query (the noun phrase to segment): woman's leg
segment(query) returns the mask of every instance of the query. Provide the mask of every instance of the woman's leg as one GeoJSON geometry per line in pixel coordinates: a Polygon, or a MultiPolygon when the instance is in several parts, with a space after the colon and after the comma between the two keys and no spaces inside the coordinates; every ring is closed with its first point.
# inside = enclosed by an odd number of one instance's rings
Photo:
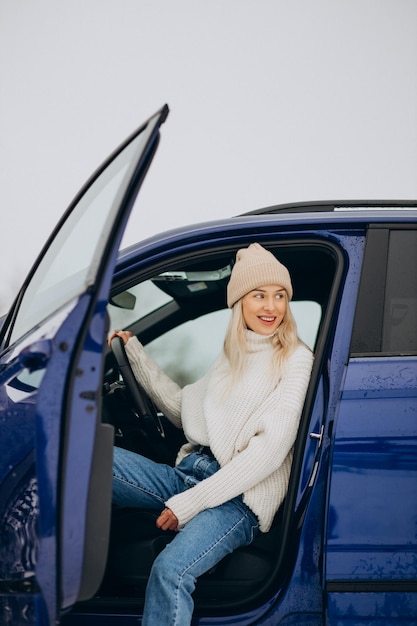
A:
{"type": "Polygon", "coordinates": [[[185,526],[155,560],[148,582],[142,626],[153,626],[160,624],[166,626],[185,626],[191,623],[193,608],[192,593],[195,587],[196,579],[215,565],[225,556],[241,546],[251,543],[258,530],[258,522],[256,517],[239,497],[218,507],[205,510],[190,521],[185,526]]]}
{"type": "Polygon", "coordinates": [[[113,503],[118,506],[162,509],[165,501],[175,494],[184,489],[174,468],[154,461],[125,449],[115,447],[113,463],[113,503]]]}

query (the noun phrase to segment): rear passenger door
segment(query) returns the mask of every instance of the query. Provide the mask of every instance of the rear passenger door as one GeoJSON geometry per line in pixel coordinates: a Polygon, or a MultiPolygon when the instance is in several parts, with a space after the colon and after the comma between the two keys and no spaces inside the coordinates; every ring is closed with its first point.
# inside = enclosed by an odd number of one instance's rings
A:
{"type": "Polygon", "coordinates": [[[417,226],[388,225],[369,227],[363,268],[348,365],[341,396],[340,410],[335,425],[334,452],[331,469],[330,498],[328,512],[326,570],[327,610],[328,624],[373,623],[378,619],[378,624],[413,624],[417,613],[417,278],[417,226]]]}

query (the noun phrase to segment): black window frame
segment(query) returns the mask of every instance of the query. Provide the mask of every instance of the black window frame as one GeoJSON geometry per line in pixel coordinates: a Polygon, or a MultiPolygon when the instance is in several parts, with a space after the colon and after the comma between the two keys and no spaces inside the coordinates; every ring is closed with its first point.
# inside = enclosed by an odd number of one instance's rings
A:
{"type": "Polygon", "coordinates": [[[393,231],[417,230],[417,224],[377,224],[369,226],[367,234],[362,272],[360,282],[351,341],[350,357],[375,356],[417,356],[417,350],[385,350],[383,345],[384,329],[384,316],[390,245],[390,236],[393,231]]]}

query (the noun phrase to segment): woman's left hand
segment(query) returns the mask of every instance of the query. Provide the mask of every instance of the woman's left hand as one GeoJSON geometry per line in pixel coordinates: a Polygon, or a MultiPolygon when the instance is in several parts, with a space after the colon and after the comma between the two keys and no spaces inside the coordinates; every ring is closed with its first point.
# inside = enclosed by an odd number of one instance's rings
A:
{"type": "Polygon", "coordinates": [[[165,531],[167,530],[178,531],[178,520],[174,513],[170,509],[166,508],[160,514],[156,521],[156,526],[161,529],[165,531]]]}

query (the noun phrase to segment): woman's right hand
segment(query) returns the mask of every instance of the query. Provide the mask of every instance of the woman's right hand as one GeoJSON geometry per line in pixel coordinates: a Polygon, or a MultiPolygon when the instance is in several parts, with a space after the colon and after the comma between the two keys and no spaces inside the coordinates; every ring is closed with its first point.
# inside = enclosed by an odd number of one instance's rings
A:
{"type": "Polygon", "coordinates": [[[115,330],[113,330],[108,339],[108,344],[111,349],[111,342],[113,338],[117,336],[119,337],[123,340],[124,346],[130,338],[133,337],[133,333],[129,331],[115,330]]]}
{"type": "Polygon", "coordinates": [[[170,530],[178,532],[178,520],[174,513],[169,509],[165,508],[158,517],[156,521],[156,526],[163,530],[170,530]]]}

